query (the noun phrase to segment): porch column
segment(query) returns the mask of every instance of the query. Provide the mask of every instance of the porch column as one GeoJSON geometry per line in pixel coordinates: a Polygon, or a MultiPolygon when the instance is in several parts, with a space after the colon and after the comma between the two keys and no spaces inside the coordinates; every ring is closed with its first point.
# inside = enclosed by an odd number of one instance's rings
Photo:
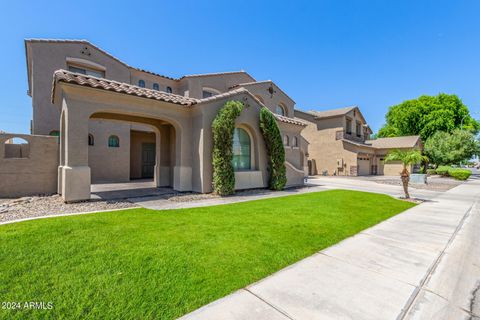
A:
{"type": "Polygon", "coordinates": [[[183,191],[192,191],[192,161],[193,143],[191,134],[192,130],[192,126],[190,122],[188,125],[183,126],[181,130],[176,129],[175,136],[175,155],[174,180],[173,186],[174,190],[183,191]]]}
{"type": "Polygon", "coordinates": [[[81,110],[76,110],[72,107],[64,108],[64,126],[61,127],[64,144],[62,149],[64,165],[62,167],[62,172],[61,191],[62,197],[65,202],[74,202],[90,199],[90,194],[91,180],[90,169],[88,165],[88,115],[82,113],[81,110]]]}

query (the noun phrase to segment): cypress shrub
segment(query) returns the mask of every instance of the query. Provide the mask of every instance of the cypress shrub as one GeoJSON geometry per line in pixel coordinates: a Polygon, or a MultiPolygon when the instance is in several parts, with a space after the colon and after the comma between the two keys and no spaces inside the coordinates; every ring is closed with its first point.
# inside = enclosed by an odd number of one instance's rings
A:
{"type": "Polygon", "coordinates": [[[220,195],[229,195],[234,193],[235,180],[234,171],[232,163],[233,155],[233,136],[235,125],[235,121],[243,109],[243,104],[239,101],[227,101],[223,107],[219,111],[212,124],[213,140],[213,152],[212,156],[213,164],[213,190],[220,195]]]}
{"type": "Polygon", "coordinates": [[[276,120],[273,114],[268,109],[263,107],[260,111],[260,129],[262,133],[267,150],[269,178],[269,188],[273,190],[281,190],[285,187],[287,180],[286,176],[285,157],[285,150],[283,144],[281,133],[276,120]]]}

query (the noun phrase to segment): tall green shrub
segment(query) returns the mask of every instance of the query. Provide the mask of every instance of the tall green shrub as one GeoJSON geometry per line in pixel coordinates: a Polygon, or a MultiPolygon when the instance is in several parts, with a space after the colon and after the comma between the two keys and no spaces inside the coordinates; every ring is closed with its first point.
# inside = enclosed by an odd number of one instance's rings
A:
{"type": "Polygon", "coordinates": [[[240,114],[243,109],[243,104],[239,101],[227,101],[223,107],[219,111],[212,124],[213,140],[213,152],[212,156],[213,160],[213,188],[215,192],[221,195],[229,195],[234,193],[235,180],[234,171],[232,163],[233,155],[233,136],[235,125],[235,120],[240,114]]]}
{"type": "Polygon", "coordinates": [[[262,108],[260,111],[260,127],[266,146],[268,159],[269,181],[269,188],[273,190],[281,190],[284,188],[287,181],[286,175],[285,158],[285,152],[279,127],[273,114],[266,108],[262,108]]]}

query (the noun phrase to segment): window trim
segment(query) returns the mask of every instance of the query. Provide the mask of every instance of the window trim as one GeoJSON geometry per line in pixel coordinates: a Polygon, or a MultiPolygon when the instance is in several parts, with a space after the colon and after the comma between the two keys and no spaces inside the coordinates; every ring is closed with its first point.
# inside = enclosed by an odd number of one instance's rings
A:
{"type": "Polygon", "coordinates": [[[345,125],[345,133],[349,135],[353,134],[352,133],[353,126],[353,122],[351,118],[347,117],[346,116],[345,125]],[[350,131],[348,127],[348,126],[348,122],[350,122],[350,131]]]}
{"type": "Polygon", "coordinates": [[[278,103],[275,107],[275,113],[282,116],[287,116],[287,111],[285,110],[287,110],[284,104],[282,103],[278,103]],[[282,109],[282,114],[279,114],[278,112],[278,108],[282,109]]]}

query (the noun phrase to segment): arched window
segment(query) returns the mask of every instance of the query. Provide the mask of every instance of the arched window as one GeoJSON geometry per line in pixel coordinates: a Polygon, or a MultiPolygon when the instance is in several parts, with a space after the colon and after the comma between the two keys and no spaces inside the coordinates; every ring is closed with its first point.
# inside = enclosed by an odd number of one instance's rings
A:
{"type": "Polygon", "coordinates": [[[138,83],[139,88],[140,87],[145,88],[145,81],[143,80],[139,80],[138,83]]]}
{"type": "Polygon", "coordinates": [[[89,146],[93,146],[94,144],[94,136],[91,134],[89,134],[88,137],[88,144],[89,146]]]}
{"type": "Polygon", "coordinates": [[[172,93],[173,91],[171,87],[167,86],[166,88],[166,92],[168,93],[172,93]]]}
{"type": "Polygon", "coordinates": [[[251,170],[251,143],[249,134],[245,130],[241,128],[235,128],[233,138],[233,156],[232,163],[234,171],[251,170]]]}
{"type": "Polygon", "coordinates": [[[292,140],[292,146],[294,147],[298,147],[298,140],[296,136],[294,136],[292,140]]]}
{"type": "Polygon", "coordinates": [[[158,83],[154,83],[153,86],[153,90],[157,90],[158,92],[159,88],[159,84],[158,83]]]}
{"type": "Polygon", "coordinates": [[[53,130],[48,134],[51,136],[59,137],[60,136],[60,132],[57,130],[53,130]]]}
{"type": "Polygon", "coordinates": [[[285,108],[281,105],[277,105],[276,108],[275,113],[279,115],[285,116],[285,108]]]}
{"type": "Polygon", "coordinates": [[[117,136],[113,135],[111,135],[108,140],[108,146],[111,147],[115,147],[115,148],[119,147],[119,138],[117,136]]]}
{"type": "Polygon", "coordinates": [[[289,139],[288,135],[284,135],[284,144],[285,146],[289,146],[289,139]]]}
{"type": "Polygon", "coordinates": [[[29,156],[30,149],[29,148],[29,143],[25,139],[17,137],[16,137],[6,140],[4,146],[5,153],[4,156],[6,158],[28,158],[29,156]]]}

